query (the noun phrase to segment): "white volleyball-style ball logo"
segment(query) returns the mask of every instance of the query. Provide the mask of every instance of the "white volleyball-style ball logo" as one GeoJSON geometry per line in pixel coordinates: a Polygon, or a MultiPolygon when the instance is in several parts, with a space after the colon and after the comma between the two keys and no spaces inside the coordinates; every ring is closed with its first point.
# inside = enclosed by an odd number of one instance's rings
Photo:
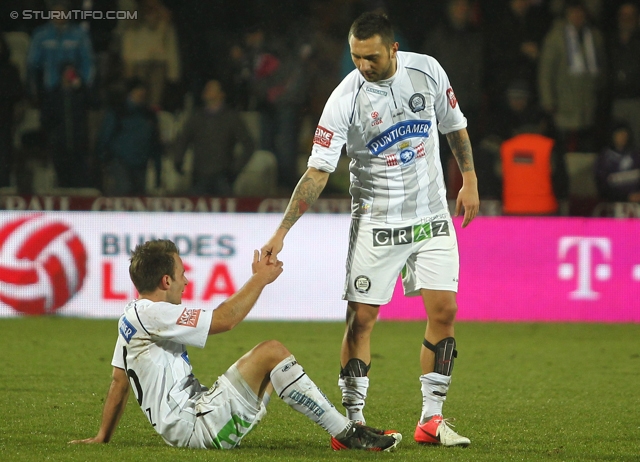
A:
{"type": "Polygon", "coordinates": [[[60,221],[48,219],[44,214],[33,214],[0,225],[0,301],[20,312],[33,315],[52,313],[68,302],[82,287],[87,271],[87,252],[78,235],[66,224],[60,221]]]}

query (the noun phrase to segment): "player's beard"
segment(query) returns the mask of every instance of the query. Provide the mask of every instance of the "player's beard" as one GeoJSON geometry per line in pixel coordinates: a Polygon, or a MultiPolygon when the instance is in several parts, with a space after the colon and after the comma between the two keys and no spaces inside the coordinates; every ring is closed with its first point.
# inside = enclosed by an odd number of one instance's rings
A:
{"type": "MultiPolygon", "coordinates": [[[[361,75],[369,82],[373,83],[390,78],[393,74],[394,71],[393,60],[389,58],[389,64],[387,68],[383,71],[378,71],[370,72],[368,76],[361,72],[361,75]]],[[[390,53],[389,56],[390,58],[390,53]]]]}

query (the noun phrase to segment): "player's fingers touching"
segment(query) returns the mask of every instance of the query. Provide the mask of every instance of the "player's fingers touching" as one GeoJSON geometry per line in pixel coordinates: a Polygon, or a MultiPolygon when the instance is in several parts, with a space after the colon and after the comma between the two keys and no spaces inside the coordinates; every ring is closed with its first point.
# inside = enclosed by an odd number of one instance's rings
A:
{"type": "Polygon", "coordinates": [[[262,259],[269,256],[271,253],[270,247],[266,246],[265,246],[261,248],[260,253],[260,258],[262,259]]]}
{"type": "Polygon", "coordinates": [[[278,262],[277,255],[278,254],[272,251],[269,251],[267,255],[268,255],[269,262],[272,264],[274,264],[278,262]]]}

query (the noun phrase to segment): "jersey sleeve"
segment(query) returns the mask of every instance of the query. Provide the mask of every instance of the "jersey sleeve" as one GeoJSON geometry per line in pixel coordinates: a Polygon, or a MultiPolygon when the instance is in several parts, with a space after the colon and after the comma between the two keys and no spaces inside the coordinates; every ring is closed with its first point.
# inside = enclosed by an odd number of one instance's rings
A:
{"type": "Polygon", "coordinates": [[[164,302],[155,302],[139,312],[139,321],[143,327],[152,338],[168,340],[190,346],[201,348],[205,346],[208,337],[213,310],[197,309],[189,308],[181,304],[177,305],[164,302]]]}
{"type": "Polygon", "coordinates": [[[435,100],[435,108],[439,131],[443,134],[447,134],[467,127],[467,121],[463,114],[447,75],[445,71],[442,67],[434,58],[433,61],[434,76],[436,81],[437,89],[435,100]]]}
{"type": "Polygon", "coordinates": [[[122,336],[118,335],[111,363],[112,366],[122,369],[125,369],[125,366],[123,352],[123,347],[126,345],[123,340],[122,336]]]}
{"type": "Polygon", "coordinates": [[[328,99],[315,132],[311,154],[308,163],[308,167],[312,167],[325,172],[332,173],[337,166],[341,154],[342,148],[346,142],[349,125],[349,111],[350,107],[348,95],[344,95],[344,85],[339,85],[328,99]]]}

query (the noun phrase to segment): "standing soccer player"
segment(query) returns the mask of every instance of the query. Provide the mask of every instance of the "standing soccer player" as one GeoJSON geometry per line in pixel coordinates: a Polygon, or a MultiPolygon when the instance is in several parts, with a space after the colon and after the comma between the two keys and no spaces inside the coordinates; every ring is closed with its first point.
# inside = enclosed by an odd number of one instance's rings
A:
{"type": "Polygon", "coordinates": [[[371,366],[370,339],[380,305],[390,302],[397,277],[401,273],[405,295],[421,295],[428,319],[420,354],[423,407],[414,436],[417,442],[453,446],[467,446],[471,440],[454,432],[443,419],[442,408],[450,385],[454,359],[457,355],[454,333],[459,266],[457,240],[447,205],[437,130],[445,135],[462,172],[463,184],[456,201],[456,215],[464,208],[463,229],[478,213],[479,200],[470,141],[466,129],[466,121],[445,72],[436,60],[429,56],[398,51],[390,21],[384,14],[364,13],[352,24],[348,39],[355,68],[336,88],[327,102],[317,128],[307,170],[294,191],[279,228],[262,249],[262,255],[275,260],[283,247],[286,234],[307,209],[316,201],[336,167],[344,144],[350,158],[352,215],[343,299],[347,300],[347,323],[342,345],[339,384],[348,418],[365,423],[363,412],[369,384],[368,372],[371,366]]]}
{"type": "Polygon", "coordinates": [[[119,322],[119,333],[112,361],[113,377],[104,406],[100,428],[95,437],[73,441],[77,443],[106,443],[110,441],[127,404],[130,387],[148,421],[169,445],[179,447],[229,449],[236,447],[265,414],[270,393],[273,389],[290,406],[324,428],[332,437],[333,450],[354,449],[377,451],[392,451],[402,439],[400,433],[388,433],[353,422],[338,412],[285,347],[275,340],[260,343],[229,367],[210,389],[204,386],[194,377],[185,345],[204,347],[208,336],[230,330],[243,320],[253,307],[264,288],[282,273],[282,262],[260,259],[258,251],[254,252],[251,277],[241,289],[213,310],[191,309],[182,304],[182,295],[187,284],[184,266],[174,243],[168,240],[154,240],[137,246],[132,254],[129,274],[141,297],[127,305],[119,322]]]}

